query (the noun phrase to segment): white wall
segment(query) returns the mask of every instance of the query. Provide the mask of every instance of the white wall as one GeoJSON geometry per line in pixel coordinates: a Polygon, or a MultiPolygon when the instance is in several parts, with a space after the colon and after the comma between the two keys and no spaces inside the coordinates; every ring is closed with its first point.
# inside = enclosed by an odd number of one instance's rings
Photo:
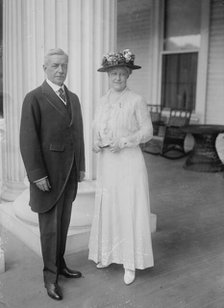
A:
{"type": "Polygon", "coordinates": [[[224,5],[223,1],[217,0],[211,0],[211,8],[210,31],[210,45],[209,49],[208,70],[207,93],[207,102],[206,123],[217,124],[224,124],[224,5]]]}
{"type": "Polygon", "coordinates": [[[136,55],[135,64],[142,66],[142,69],[134,71],[129,80],[128,85],[131,89],[144,96],[149,104],[151,101],[152,92],[151,94],[152,76],[152,52],[153,48],[152,44],[153,22],[152,0],[118,0],[117,7],[117,47],[118,51],[128,48],[136,55]]]}

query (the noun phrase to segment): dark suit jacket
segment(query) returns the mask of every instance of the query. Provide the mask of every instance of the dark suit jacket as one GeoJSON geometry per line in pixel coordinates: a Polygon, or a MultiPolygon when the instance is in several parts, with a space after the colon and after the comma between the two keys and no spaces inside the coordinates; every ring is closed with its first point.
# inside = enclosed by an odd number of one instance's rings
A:
{"type": "MultiPolygon", "coordinates": [[[[55,204],[65,189],[67,181],[72,170],[75,181],[78,181],[80,172],[85,170],[83,128],[80,104],[77,95],[71,92],[65,87],[66,94],[71,106],[70,114],[60,99],[46,81],[41,86],[28,93],[25,98],[23,103],[20,130],[20,146],[21,152],[28,178],[30,182],[30,206],[34,212],[43,213],[51,209],[55,204]],[[48,176],[50,183],[52,187],[50,192],[44,192],[38,189],[33,182],[46,176],[48,176]]],[[[75,184],[74,182],[74,199],[76,193],[75,184]]]]}

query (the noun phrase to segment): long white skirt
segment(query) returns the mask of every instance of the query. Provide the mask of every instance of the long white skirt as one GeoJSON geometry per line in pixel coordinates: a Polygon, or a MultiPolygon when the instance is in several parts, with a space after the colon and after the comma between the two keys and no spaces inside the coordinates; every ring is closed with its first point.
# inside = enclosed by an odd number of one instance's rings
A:
{"type": "Polygon", "coordinates": [[[94,214],[90,236],[89,245],[89,258],[97,263],[100,262],[105,266],[112,263],[123,264],[125,268],[132,269],[143,269],[154,265],[152,247],[150,225],[150,206],[148,180],[147,171],[143,155],[139,147],[126,148],[117,153],[112,153],[107,149],[103,150],[99,155],[97,174],[97,179],[94,214]]]}

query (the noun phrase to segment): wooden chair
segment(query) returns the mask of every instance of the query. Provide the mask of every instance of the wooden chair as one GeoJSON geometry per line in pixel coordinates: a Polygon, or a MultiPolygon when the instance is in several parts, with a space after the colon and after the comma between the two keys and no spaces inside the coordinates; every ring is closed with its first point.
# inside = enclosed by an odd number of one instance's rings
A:
{"type": "Polygon", "coordinates": [[[157,135],[159,130],[159,125],[160,127],[162,120],[161,111],[161,105],[149,104],[147,106],[150,114],[153,127],[153,134],[156,135],[157,135]]]}
{"type": "Polygon", "coordinates": [[[144,152],[149,153],[155,155],[160,155],[166,158],[173,159],[181,158],[187,154],[184,148],[184,143],[186,135],[180,128],[189,124],[191,115],[191,110],[171,109],[169,115],[167,124],[161,121],[159,127],[157,135],[154,135],[152,139],[145,146],[143,150],[144,152]]]}
{"type": "MultiPolygon", "coordinates": [[[[164,120],[162,116],[162,110],[161,105],[157,104],[147,104],[148,110],[148,111],[150,114],[153,127],[153,138],[157,136],[163,135],[163,132],[161,135],[161,127],[163,127],[165,125],[164,120]]],[[[160,153],[160,148],[157,143],[153,144],[153,140],[150,140],[150,141],[146,143],[141,145],[142,150],[145,152],[156,155],[160,153]],[[155,150],[154,148],[155,146],[155,150]]]]}
{"type": "Polygon", "coordinates": [[[161,155],[167,158],[173,159],[180,158],[186,155],[187,154],[185,151],[184,147],[184,143],[186,135],[186,133],[181,130],[181,127],[188,125],[190,121],[191,115],[191,110],[171,109],[168,123],[166,126],[164,134],[163,144],[161,152],[161,155]]]}

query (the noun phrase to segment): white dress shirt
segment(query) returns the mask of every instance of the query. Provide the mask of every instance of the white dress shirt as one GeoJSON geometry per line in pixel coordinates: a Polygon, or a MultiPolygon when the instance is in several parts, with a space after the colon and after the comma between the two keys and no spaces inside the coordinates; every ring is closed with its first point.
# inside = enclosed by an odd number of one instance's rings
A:
{"type": "Polygon", "coordinates": [[[48,79],[46,79],[46,81],[48,84],[54,91],[64,104],[66,105],[66,101],[65,101],[60,97],[59,93],[59,89],[62,88],[64,91],[64,84],[61,86],[58,85],[53,83],[48,79]]]}

